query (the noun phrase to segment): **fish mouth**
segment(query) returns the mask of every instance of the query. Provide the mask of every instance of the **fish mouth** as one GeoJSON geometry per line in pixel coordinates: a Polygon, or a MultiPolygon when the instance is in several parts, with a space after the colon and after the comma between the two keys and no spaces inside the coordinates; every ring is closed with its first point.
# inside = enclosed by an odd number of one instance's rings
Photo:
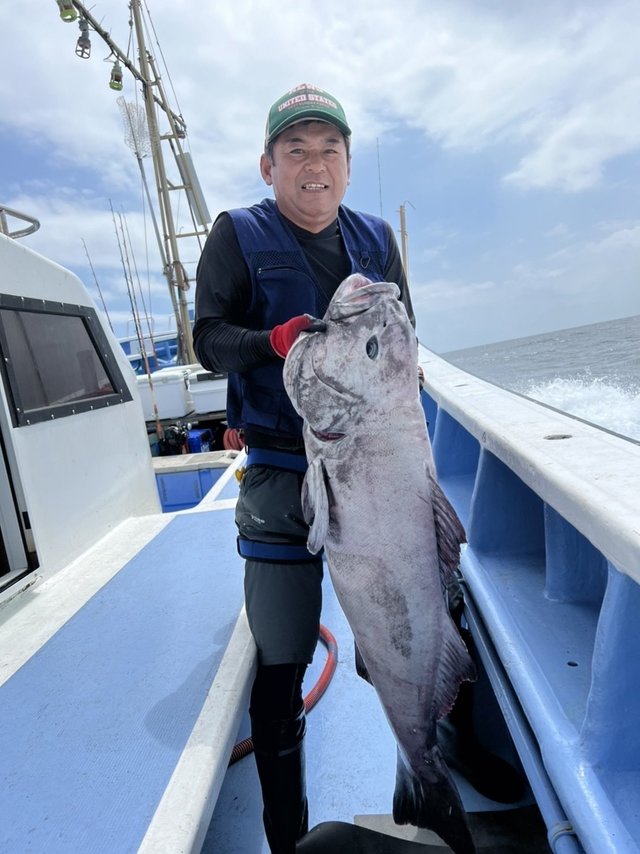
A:
{"type": "Polygon", "coordinates": [[[327,432],[317,431],[310,427],[311,433],[318,439],[323,442],[336,442],[343,438],[347,434],[338,432],[327,432]]]}

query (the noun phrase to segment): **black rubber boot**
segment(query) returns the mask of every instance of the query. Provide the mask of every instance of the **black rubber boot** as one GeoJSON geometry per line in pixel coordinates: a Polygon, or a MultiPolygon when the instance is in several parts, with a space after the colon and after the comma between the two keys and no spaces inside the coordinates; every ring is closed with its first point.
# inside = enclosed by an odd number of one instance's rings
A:
{"type": "Polygon", "coordinates": [[[304,738],[306,728],[304,706],[294,718],[263,723],[252,719],[252,736],[256,762],[263,798],[263,818],[266,835],[272,854],[294,854],[297,840],[308,832],[308,808],[306,796],[304,738]]]}

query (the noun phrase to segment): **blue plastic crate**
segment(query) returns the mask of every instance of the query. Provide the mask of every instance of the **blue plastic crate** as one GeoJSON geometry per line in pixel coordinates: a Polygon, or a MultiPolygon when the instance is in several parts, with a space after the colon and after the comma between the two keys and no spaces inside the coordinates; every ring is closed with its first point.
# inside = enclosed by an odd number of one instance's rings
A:
{"type": "Polygon", "coordinates": [[[207,493],[225,470],[224,466],[195,471],[164,473],[156,473],[156,482],[163,512],[169,512],[188,509],[197,505],[207,493]]]}
{"type": "Polygon", "coordinates": [[[212,451],[213,437],[211,429],[192,429],[188,431],[188,451],[191,453],[200,453],[212,451]]]}

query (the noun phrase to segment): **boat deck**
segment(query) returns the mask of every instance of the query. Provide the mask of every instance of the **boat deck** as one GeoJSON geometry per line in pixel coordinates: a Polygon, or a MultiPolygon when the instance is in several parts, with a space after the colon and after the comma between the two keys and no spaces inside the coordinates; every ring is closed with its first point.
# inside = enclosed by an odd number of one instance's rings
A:
{"type": "Polygon", "coordinates": [[[241,566],[236,552],[233,510],[223,501],[217,509],[129,520],[73,566],[27,593],[32,601],[11,615],[12,602],[5,605],[7,618],[0,629],[1,668],[0,737],[2,808],[0,851],[77,852],[177,851],[202,836],[202,813],[212,809],[227,763],[220,760],[231,748],[244,706],[253,662],[253,644],[242,618],[243,588],[241,566]],[[192,794],[200,800],[192,815],[175,820],[192,794]]]}
{"type": "MultiPolygon", "coordinates": [[[[242,563],[236,552],[233,506],[237,490],[232,466],[197,509],[129,520],[63,572],[27,593],[31,602],[12,613],[8,602],[1,631],[0,744],[3,792],[0,850],[8,852],[175,852],[204,850],[205,854],[260,854],[268,852],[262,829],[260,793],[251,755],[226,769],[232,746],[248,735],[247,705],[255,654],[242,607],[242,563]]],[[[411,828],[396,828],[389,819],[395,776],[395,743],[373,689],[355,674],[353,639],[326,574],[322,620],[338,642],[338,666],[326,692],[309,714],[307,752],[311,827],[336,820],[397,834],[401,839],[437,844],[437,836],[411,828]]],[[[475,812],[498,807],[458,780],[466,807],[475,812]]],[[[305,693],[314,685],[327,657],[321,644],[305,681],[305,693]]],[[[527,852],[531,829],[519,847],[485,849],[527,852]]],[[[535,835],[545,850],[545,830],[536,817],[535,835]]]]}

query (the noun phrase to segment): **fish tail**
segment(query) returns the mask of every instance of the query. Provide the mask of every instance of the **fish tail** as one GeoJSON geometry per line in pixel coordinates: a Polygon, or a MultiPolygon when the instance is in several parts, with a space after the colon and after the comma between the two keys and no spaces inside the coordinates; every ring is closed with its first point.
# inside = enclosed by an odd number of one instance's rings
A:
{"type": "Polygon", "coordinates": [[[427,773],[420,778],[411,770],[398,751],[396,785],[393,802],[393,817],[396,824],[409,824],[422,828],[427,828],[437,833],[456,854],[475,854],[476,850],[468,825],[465,811],[455,784],[437,746],[427,753],[426,763],[427,773]]]}

